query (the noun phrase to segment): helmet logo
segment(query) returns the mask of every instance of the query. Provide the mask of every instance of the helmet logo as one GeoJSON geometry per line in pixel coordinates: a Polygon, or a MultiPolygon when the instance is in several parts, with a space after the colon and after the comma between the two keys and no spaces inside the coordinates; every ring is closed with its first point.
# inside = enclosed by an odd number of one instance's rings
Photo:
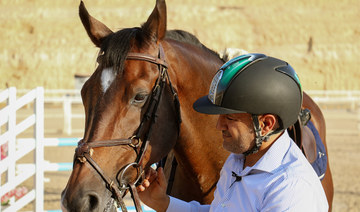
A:
{"type": "Polygon", "coordinates": [[[219,70],[214,77],[211,84],[209,91],[208,97],[210,101],[214,104],[216,104],[216,97],[218,85],[223,75],[223,70],[219,70]]]}

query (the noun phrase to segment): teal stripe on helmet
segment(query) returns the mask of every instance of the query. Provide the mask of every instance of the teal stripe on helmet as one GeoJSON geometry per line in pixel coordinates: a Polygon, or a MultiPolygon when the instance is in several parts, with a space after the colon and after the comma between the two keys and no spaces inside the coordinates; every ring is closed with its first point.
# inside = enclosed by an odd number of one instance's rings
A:
{"type": "Polygon", "coordinates": [[[209,99],[214,103],[212,104],[216,104],[220,105],[222,100],[223,95],[229,84],[236,75],[243,70],[246,66],[255,61],[261,58],[265,58],[267,56],[263,54],[246,54],[234,58],[225,63],[220,69],[222,72],[220,79],[213,81],[209,93],[209,99]]]}
{"type": "Polygon", "coordinates": [[[302,85],[300,80],[297,74],[295,72],[295,76],[294,76],[298,83],[300,87],[300,88],[302,92],[302,85]]]}
{"type": "Polygon", "coordinates": [[[229,65],[224,71],[224,73],[219,85],[222,88],[226,88],[231,80],[238,72],[240,70],[251,62],[251,61],[248,60],[249,57],[242,60],[240,60],[234,63],[229,65]]]}
{"type": "Polygon", "coordinates": [[[254,54],[246,54],[238,57],[236,57],[230,60],[221,67],[221,68],[224,72],[222,77],[218,85],[217,92],[218,93],[223,93],[226,89],[231,81],[237,73],[254,60],[253,55],[254,54]]]}
{"type": "Polygon", "coordinates": [[[261,58],[265,58],[267,56],[263,54],[254,53],[256,54],[247,54],[236,57],[230,60],[223,65],[220,69],[224,70],[224,73],[222,78],[219,84],[218,89],[219,89],[223,91],[228,87],[228,85],[237,73],[250,63],[257,60],[261,58]]]}

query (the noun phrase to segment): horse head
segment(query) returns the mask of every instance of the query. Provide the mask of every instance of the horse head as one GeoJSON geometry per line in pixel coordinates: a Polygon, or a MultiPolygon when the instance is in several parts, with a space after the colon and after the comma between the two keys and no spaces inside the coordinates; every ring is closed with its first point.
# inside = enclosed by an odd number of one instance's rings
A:
{"type": "Polygon", "coordinates": [[[180,111],[175,87],[171,84],[170,77],[167,71],[168,67],[161,42],[166,33],[166,6],[164,0],[157,0],[155,7],[148,19],[141,27],[129,28],[114,32],[105,25],[91,16],[86,9],[83,2],[80,3],[79,12],[81,20],[91,40],[100,50],[97,60],[98,65],[95,71],[82,88],[81,93],[86,115],[84,135],[76,150],[72,173],[66,187],[62,193],[62,204],[65,209],[72,211],[95,211],[113,209],[113,198],[124,209],[122,199],[128,190],[134,191],[134,185],[140,180],[146,169],[166,155],[174,146],[179,134],[180,118],[180,111]]]}

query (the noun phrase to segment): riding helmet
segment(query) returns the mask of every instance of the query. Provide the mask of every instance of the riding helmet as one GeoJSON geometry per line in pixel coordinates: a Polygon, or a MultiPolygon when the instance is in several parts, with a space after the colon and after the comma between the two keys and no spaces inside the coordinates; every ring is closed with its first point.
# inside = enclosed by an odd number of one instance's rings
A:
{"type": "Polygon", "coordinates": [[[270,114],[277,115],[280,119],[280,128],[285,129],[295,123],[299,114],[301,108],[303,95],[302,89],[299,78],[293,68],[286,62],[279,59],[261,54],[246,54],[234,58],[224,64],[218,71],[214,77],[211,84],[208,95],[200,98],[195,102],[193,106],[195,110],[201,113],[212,114],[249,113],[253,115],[270,114]]]}

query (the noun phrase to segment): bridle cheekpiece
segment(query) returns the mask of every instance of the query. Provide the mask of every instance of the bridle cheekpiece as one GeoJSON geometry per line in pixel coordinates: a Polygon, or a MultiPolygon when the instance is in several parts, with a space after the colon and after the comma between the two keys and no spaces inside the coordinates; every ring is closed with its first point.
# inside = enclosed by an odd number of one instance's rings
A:
{"type": "Polygon", "coordinates": [[[167,81],[168,82],[174,98],[174,104],[178,114],[178,128],[181,122],[180,105],[177,93],[172,85],[167,71],[168,65],[165,60],[165,56],[163,48],[160,43],[158,57],[154,57],[147,54],[130,52],[127,56],[126,60],[139,60],[149,62],[158,65],[159,75],[157,80],[152,90],[151,98],[146,112],[143,116],[136,134],[129,138],[125,139],[115,139],[98,141],[86,142],[84,140],[80,140],[75,151],[75,157],[82,163],[88,162],[101,177],[104,181],[107,189],[112,193],[112,197],[116,200],[117,206],[121,208],[123,212],[128,212],[123,199],[123,198],[128,190],[130,191],[135,207],[137,211],[142,211],[138,194],[135,186],[142,181],[144,177],[143,160],[147,147],[150,141],[153,125],[156,121],[158,106],[167,81]],[[122,145],[126,145],[134,149],[137,155],[135,161],[126,165],[118,171],[116,182],[107,176],[97,163],[93,160],[92,156],[93,148],[121,146],[122,145]],[[126,172],[132,167],[137,170],[137,176],[134,182],[127,182],[124,180],[126,172]]]}

